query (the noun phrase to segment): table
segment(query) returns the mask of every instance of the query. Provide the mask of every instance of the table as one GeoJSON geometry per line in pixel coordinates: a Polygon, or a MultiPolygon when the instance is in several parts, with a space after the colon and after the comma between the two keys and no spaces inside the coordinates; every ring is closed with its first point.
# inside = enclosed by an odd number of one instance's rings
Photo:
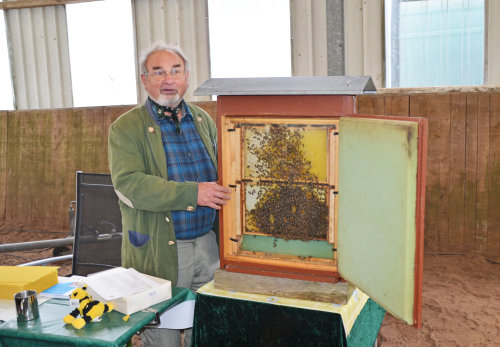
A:
{"type": "MultiPolygon", "coordinates": [[[[131,315],[127,322],[123,321],[124,315],[116,311],[111,312],[104,315],[101,322],[88,324],[83,328],[78,330],[63,322],[63,317],[69,313],[69,300],[52,299],[39,306],[40,318],[32,321],[18,323],[15,318],[0,324],[0,346],[14,347],[19,346],[42,346],[51,347],[55,345],[74,346],[125,346],[132,336],[155,318],[155,313],[139,311],[131,315]]],[[[194,300],[196,295],[189,289],[173,287],[172,292],[172,298],[151,307],[160,313],[184,301],[194,300]]]]}
{"type": "Polygon", "coordinates": [[[346,305],[340,305],[237,292],[230,292],[214,288],[213,281],[198,290],[196,301],[192,340],[193,346],[308,346],[373,346],[385,315],[386,311],[357,288],[346,305]]]}

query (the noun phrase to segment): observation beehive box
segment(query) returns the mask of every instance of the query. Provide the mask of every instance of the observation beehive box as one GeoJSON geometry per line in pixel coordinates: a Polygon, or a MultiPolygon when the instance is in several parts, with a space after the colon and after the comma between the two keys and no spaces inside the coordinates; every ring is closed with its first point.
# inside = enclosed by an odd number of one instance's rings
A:
{"type": "Polygon", "coordinates": [[[383,116],[365,116],[356,114],[356,95],[375,91],[371,78],[366,76],[354,77],[326,77],[253,78],[243,79],[210,79],[197,89],[195,95],[217,94],[217,110],[219,183],[233,189],[232,199],[220,212],[220,265],[223,272],[263,276],[282,285],[282,279],[320,283],[343,283],[343,279],[362,290],[390,312],[410,324],[421,325],[421,311],[424,203],[425,197],[425,170],[427,127],[426,119],[383,116]]]}

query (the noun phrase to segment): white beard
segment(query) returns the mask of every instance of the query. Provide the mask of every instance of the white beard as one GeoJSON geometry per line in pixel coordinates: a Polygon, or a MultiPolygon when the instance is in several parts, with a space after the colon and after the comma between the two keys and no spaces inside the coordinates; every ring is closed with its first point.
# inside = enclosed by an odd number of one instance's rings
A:
{"type": "Polygon", "coordinates": [[[158,99],[153,98],[150,94],[149,97],[159,105],[164,106],[166,106],[174,108],[179,105],[180,101],[183,99],[177,94],[173,95],[160,95],[158,99]]]}

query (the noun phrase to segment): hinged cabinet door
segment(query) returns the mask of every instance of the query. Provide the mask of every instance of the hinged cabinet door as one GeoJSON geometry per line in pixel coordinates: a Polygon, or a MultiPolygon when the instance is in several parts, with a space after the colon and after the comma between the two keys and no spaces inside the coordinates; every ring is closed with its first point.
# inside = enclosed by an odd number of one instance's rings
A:
{"type": "Polygon", "coordinates": [[[426,119],[416,118],[376,117],[356,116],[350,117],[341,117],[339,127],[338,246],[338,266],[341,276],[362,290],[392,314],[410,324],[421,327],[422,264],[423,252],[423,220],[425,196],[425,167],[427,126],[426,119]]]}

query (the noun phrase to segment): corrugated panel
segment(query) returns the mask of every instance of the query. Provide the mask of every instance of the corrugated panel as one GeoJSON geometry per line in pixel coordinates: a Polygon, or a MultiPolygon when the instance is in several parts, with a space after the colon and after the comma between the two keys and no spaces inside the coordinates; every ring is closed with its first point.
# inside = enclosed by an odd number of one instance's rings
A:
{"type": "Polygon", "coordinates": [[[498,63],[500,60],[500,45],[498,45],[500,38],[500,15],[500,1],[486,0],[486,12],[487,20],[486,27],[487,37],[486,48],[485,85],[500,85],[500,64],[498,63]]]}
{"type": "Polygon", "coordinates": [[[292,76],[326,76],[328,73],[328,68],[326,12],[326,0],[290,0],[292,48],[292,76]]]}
{"type": "Polygon", "coordinates": [[[384,38],[383,25],[384,21],[383,14],[383,0],[373,0],[369,1],[359,0],[350,0],[344,2],[345,20],[345,71],[346,75],[370,75],[378,89],[384,85],[383,66],[383,52],[384,38]]]}
{"type": "Polygon", "coordinates": [[[72,107],[71,77],[70,73],[68,41],[66,23],[66,14],[64,6],[52,6],[5,11],[7,31],[11,47],[10,52],[14,83],[15,103],[15,109],[57,108],[72,107]]]}
{"type": "Polygon", "coordinates": [[[345,44],[344,23],[344,0],[327,0],[326,6],[327,40],[328,64],[328,75],[332,76],[345,75],[345,57],[344,48],[345,44]]]}
{"type": "MultiPolygon", "coordinates": [[[[210,76],[210,65],[208,19],[208,7],[207,0],[133,0],[133,12],[136,33],[137,61],[138,63],[141,52],[147,49],[156,41],[161,40],[167,43],[180,45],[191,62],[190,81],[190,87],[185,96],[187,100],[196,101],[210,100],[206,97],[193,97],[193,91],[210,76]]],[[[138,78],[138,86],[140,101],[144,100],[147,95],[138,78]]],[[[138,65],[137,71],[141,71],[138,65]]]]}

